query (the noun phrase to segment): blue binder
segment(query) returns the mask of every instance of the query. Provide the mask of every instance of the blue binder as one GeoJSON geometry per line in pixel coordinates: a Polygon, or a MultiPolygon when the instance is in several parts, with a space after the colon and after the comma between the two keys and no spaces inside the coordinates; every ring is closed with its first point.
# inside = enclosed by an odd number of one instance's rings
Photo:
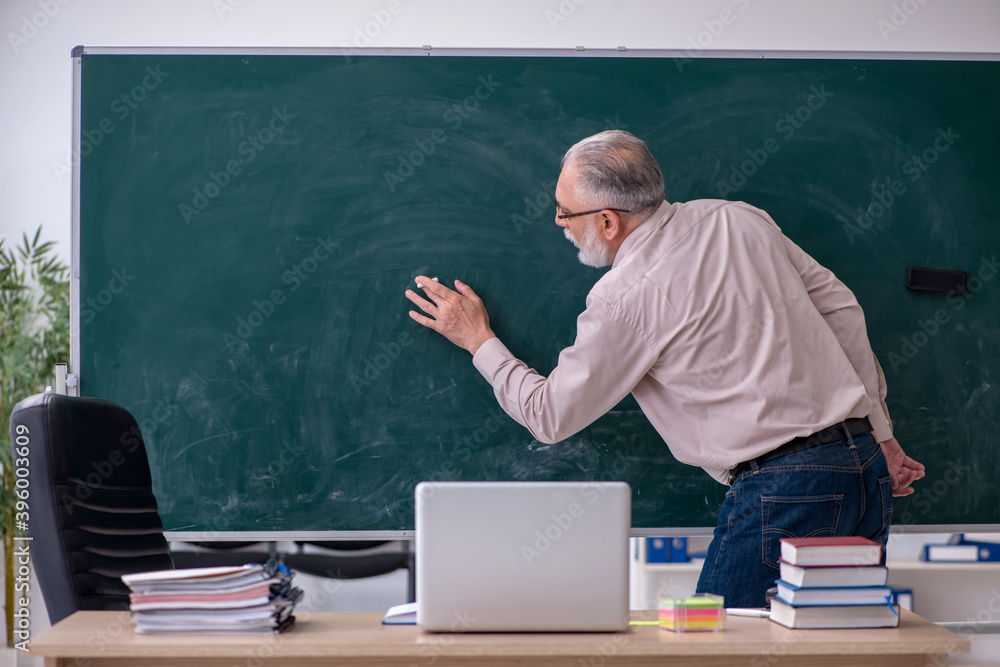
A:
{"type": "Polygon", "coordinates": [[[1000,543],[966,540],[964,536],[960,534],[957,543],[959,545],[975,545],[978,549],[978,561],[1000,561],[1000,543]]]}
{"type": "Polygon", "coordinates": [[[953,540],[946,544],[929,544],[924,546],[923,560],[934,562],[977,562],[1000,561],[1000,543],[995,543],[965,540],[963,535],[959,535],[957,540],[953,540]]]}
{"type": "Polygon", "coordinates": [[[671,562],[676,563],[688,561],[687,549],[687,537],[675,537],[671,538],[659,537],[653,538],[647,538],[647,544],[646,557],[647,563],[666,563],[671,562]]]}

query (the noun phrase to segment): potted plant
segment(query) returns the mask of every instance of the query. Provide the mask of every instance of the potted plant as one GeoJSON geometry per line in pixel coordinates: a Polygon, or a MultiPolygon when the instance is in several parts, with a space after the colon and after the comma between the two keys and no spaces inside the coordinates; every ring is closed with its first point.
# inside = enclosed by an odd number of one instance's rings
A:
{"type": "Polygon", "coordinates": [[[0,534],[4,557],[6,638],[8,646],[13,646],[14,575],[13,560],[13,538],[25,532],[15,525],[15,479],[9,428],[9,418],[15,404],[29,395],[43,391],[51,379],[55,363],[64,363],[68,360],[70,336],[69,309],[69,267],[54,254],[54,242],[40,242],[41,230],[40,226],[31,240],[25,233],[21,246],[10,247],[0,238],[0,411],[3,426],[0,433],[0,534]]]}

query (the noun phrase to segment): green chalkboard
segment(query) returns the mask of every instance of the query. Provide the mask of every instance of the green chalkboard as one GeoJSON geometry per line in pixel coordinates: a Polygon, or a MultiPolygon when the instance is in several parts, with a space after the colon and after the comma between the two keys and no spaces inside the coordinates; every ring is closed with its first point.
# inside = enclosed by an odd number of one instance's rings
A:
{"type": "Polygon", "coordinates": [[[79,61],[79,297],[74,315],[82,393],[117,401],[134,413],[144,430],[164,524],[171,531],[411,531],[413,487],[422,479],[580,480],[621,478],[632,483],[634,528],[712,527],[724,489],[701,470],[678,464],[630,397],[582,433],[556,445],[543,445],[501,412],[467,354],[409,320],[403,291],[419,272],[468,283],[485,299],[498,335],[527,363],[546,374],[574,336],[575,319],[600,272],[583,267],[553,219],[552,194],[562,152],[580,138],[612,126],[645,138],[663,166],[669,200],[715,197],[744,200],[768,210],[787,234],[852,287],[866,311],[873,346],[885,369],[898,439],[929,471],[914,497],[897,503],[896,523],[918,526],[1000,524],[1000,289],[995,258],[1000,242],[999,66],[998,62],[747,58],[455,56],[84,52],[79,61]],[[964,296],[906,290],[908,265],[966,270],[970,279],[964,296]]]}

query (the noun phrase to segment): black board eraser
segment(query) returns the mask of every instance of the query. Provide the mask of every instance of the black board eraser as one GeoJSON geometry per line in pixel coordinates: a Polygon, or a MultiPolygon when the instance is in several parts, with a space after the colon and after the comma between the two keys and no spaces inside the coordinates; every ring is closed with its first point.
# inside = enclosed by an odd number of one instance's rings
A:
{"type": "Polygon", "coordinates": [[[910,290],[939,292],[953,294],[961,294],[965,293],[966,277],[966,271],[951,270],[912,266],[907,268],[907,274],[906,287],[910,290]]]}

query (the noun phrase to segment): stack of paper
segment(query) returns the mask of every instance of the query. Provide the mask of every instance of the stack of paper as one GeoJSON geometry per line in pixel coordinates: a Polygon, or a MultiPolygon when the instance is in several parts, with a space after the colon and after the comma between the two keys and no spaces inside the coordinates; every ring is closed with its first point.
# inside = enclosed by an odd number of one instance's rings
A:
{"type": "Polygon", "coordinates": [[[283,631],[294,623],[293,609],[303,592],[291,586],[292,572],[282,564],[270,563],[266,565],[253,564],[233,567],[217,567],[168,570],[123,575],[122,580],[131,589],[130,606],[137,634],[189,633],[202,634],[236,634],[275,633],[283,631]]]}

